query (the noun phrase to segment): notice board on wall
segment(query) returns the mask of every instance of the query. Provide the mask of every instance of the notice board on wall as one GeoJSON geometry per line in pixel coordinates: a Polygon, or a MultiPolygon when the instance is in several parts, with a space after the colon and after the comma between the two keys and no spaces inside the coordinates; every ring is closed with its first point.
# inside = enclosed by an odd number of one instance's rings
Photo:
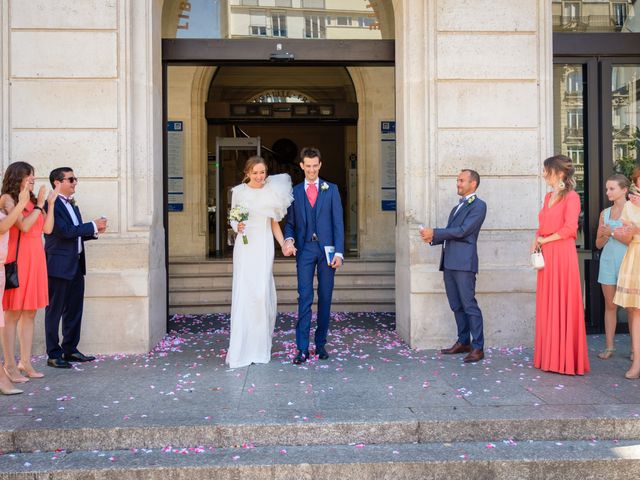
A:
{"type": "Polygon", "coordinates": [[[396,121],[381,121],[381,135],[380,139],[381,149],[380,160],[381,158],[381,207],[383,211],[396,211],[396,121]]]}
{"type": "Polygon", "coordinates": [[[180,212],[184,210],[184,167],[183,163],[184,137],[184,125],[182,121],[167,121],[167,149],[168,169],[167,173],[168,177],[168,212],[180,212]]]}

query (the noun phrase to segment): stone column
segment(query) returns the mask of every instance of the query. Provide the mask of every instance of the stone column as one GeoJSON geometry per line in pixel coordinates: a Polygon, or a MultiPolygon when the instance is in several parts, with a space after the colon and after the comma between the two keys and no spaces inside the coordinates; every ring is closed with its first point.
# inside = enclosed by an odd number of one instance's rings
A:
{"type": "MultiPolygon", "coordinates": [[[[166,293],[162,207],[162,121],[159,18],[161,11],[161,1],[115,0],[29,0],[3,0],[2,7],[3,46],[2,167],[21,159],[34,165],[39,183],[48,183],[48,171],[57,166],[71,166],[80,178],[77,197],[85,222],[102,214],[109,218],[108,233],[86,244],[88,269],[81,349],[88,352],[147,352],[166,331],[166,293]]],[[[42,325],[38,323],[35,352],[42,352],[42,325]]]]}
{"type": "Polygon", "coordinates": [[[481,183],[478,193],[488,204],[488,213],[479,241],[480,271],[478,278],[478,299],[484,314],[487,346],[532,344],[535,309],[535,275],[528,265],[528,248],[537,223],[537,214],[544,191],[540,177],[541,161],[552,152],[551,117],[552,104],[551,93],[552,63],[550,2],[543,0],[399,0],[394,2],[396,21],[396,69],[398,136],[398,210],[396,287],[397,330],[414,348],[435,348],[448,345],[457,339],[455,323],[446,298],[441,274],[438,270],[441,248],[424,245],[418,234],[418,224],[442,227],[446,225],[448,214],[457,201],[455,179],[461,168],[473,168],[481,174],[481,183]]]}

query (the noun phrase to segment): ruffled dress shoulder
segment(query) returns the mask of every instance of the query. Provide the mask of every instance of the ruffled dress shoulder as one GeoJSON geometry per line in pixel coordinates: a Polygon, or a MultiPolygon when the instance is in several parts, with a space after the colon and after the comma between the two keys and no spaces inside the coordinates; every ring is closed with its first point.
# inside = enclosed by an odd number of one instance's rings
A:
{"type": "Polygon", "coordinates": [[[283,219],[286,214],[288,208],[293,201],[291,177],[287,174],[278,174],[267,177],[264,187],[260,189],[252,189],[245,184],[234,187],[233,191],[236,195],[236,203],[245,205],[251,211],[279,221],[283,219]],[[240,203],[240,201],[247,202],[249,204],[240,203]]]}

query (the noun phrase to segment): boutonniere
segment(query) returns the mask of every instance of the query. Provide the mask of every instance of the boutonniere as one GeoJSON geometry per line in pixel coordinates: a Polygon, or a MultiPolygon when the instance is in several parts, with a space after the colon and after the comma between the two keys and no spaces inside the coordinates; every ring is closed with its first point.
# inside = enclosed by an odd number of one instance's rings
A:
{"type": "Polygon", "coordinates": [[[68,200],[69,204],[73,206],[74,207],[76,207],[76,202],[75,197],[74,199],[73,197],[68,200]]]}
{"type": "Polygon", "coordinates": [[[325,191],[329,189],[329,185],[325,182],[323,182],[320,187],[321,191],[325,191]]]}
{"type": "Polygon", "coordinates": [[[467,200],[467,204],[471,204],[476,200],[476,196],[474,196],[476,195],[472,196],[467,200]]]}

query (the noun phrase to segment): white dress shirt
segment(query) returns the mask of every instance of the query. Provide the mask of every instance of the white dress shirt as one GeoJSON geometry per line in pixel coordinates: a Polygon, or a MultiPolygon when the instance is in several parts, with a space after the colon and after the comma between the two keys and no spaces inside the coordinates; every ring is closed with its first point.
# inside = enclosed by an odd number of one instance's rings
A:
{"type": "MultiPolygon", "coordinates": [[[[71,217],[74,226],[78,226],[80,223],[75,211],[75,210],[71,204],[71,198],[68,198],[60,194],[59,196],[62,200],[65,206],[71,217]]],[[[81,254],[82,250],[82,240],[80,236],[78,236],[78,254],[81,254]]],[[[97,227],[93,221],[92,222],[94,229],[94,235],[98,234],[97,233],[97,227]]]]}

